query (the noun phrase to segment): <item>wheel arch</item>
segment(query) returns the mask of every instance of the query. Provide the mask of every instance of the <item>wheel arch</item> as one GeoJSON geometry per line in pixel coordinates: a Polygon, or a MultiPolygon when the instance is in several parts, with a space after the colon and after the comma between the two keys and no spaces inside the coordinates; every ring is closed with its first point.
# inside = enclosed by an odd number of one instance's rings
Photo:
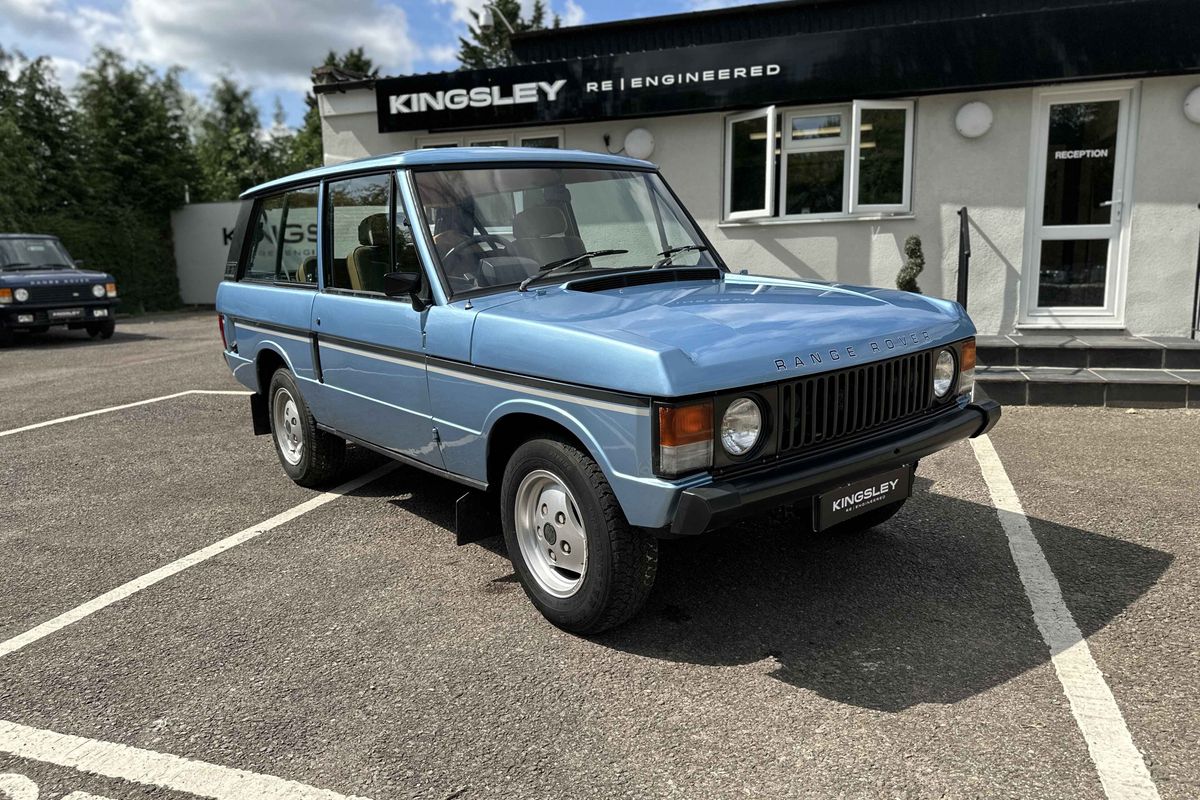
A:
{"type": "Polygon", "coordinates": [[[285,352],[269,343],[264,343],[259,349],[255,357],[255,371],[258,393],[265,396],[269,388],[271,377],[277,369],[281,367],[285,368],[295,376],[295,371],[285,352]]]}
{"type": "Polygon", "coordinates": [[[562,438],[577,446],[589,455],[611,479],[611,468],[598,444],[579,421],[555,408],[536,406],[511,409],[494,417],[487,428],[486,469],[486,479],[489,487],[499,488],[508,461],[519,446],[529,440],[549,435],[562,438]]]}

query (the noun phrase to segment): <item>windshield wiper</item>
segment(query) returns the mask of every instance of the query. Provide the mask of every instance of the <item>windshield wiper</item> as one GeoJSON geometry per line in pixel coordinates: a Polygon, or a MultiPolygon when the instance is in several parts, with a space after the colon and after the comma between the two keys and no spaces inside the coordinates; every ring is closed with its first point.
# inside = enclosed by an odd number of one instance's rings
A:
{"type": "Polygon", "coordinates": [[[605,249],[589,251],[570,257],[551,262],[540,267],[540,272],[523,280],[519,286],[518,291],[526,291],[529,285],[539,280],[549,277],[557,271],[565,270],[591,258],[629,253],[627,249],[605,249]]]}
{"type": "Polygon", "coordinates": [[[14,268],[19,268],[29,266],[31,266],[31,262],[21,261],[12,262],[0,265],[0,270],[14,268]]]}
{"type": "Polygon", "coordinates": [[[704,245],[692,244],[670,247],[657,255],[663,257],[650,268],[654,269],[669,265],[673,262],[674,257],[685,252],[699,252],[706,251],[710,248],[704,245]]]}

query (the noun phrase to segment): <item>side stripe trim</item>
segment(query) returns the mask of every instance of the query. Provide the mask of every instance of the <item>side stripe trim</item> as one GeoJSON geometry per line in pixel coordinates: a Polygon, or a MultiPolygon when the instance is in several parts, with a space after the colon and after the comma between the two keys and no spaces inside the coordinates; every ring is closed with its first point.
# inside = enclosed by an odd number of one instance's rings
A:
{"type": "Polygon", "coordinates": [[[524,394],[582,405],[603,410],[638,416],[649,416],[649,407],[615,403],[571,394],[532,387],[510,381],[499,380],[460,370],[449,369],[431,364],[427,367],[429,372],[485,385],[513,390],[524,394]]]}
{"type": "Polygon", "coordinates": [[[297,341],[308,343],[310,342],[307,332],[291,332],[291,329],[284,329],[280,327],[249,323],[234,317],[234,327],[243,329],[264,335],[273,336],[278,336],[297,341]]]}

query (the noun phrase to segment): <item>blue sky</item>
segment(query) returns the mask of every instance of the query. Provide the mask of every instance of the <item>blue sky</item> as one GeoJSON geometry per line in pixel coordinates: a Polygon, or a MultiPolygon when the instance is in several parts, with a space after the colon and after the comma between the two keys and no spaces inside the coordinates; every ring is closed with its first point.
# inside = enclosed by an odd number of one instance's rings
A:
{"type": "MultiPolygon", "coordinates": [[[[309,85],[309,69],[328,52],[362,45],[386,75],[455,69],[458,37],[465,32],[470,10],[480,8],[485,0],[239,0],[0,0],[0,46],[32,56],[51,56],[63,83],[71,86],[95,45],[102,43],[161,70],[176,63],[186,69],[185,87],[202,97],[215,76],[225,71],[253,90],[267,125],[277,97],[282,103],[289,125],[297,125],[304,112],[303,95],[309,85]]],[[[745,0],[548,0],[549,7],[568,25],[703,9],[722,5],[745,4],[745,0]]]]}

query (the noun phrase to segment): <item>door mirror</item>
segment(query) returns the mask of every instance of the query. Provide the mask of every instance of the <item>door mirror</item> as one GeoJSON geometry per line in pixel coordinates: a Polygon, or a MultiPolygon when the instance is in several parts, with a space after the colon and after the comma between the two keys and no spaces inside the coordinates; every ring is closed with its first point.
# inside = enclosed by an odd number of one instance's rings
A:
{"type": "Polygon", "coordinates": [[[85,262],[84,259],[74,259],[73,262],[76,268],[82,268],[85,262]]]}
{"type": "Polygon", "coordinates": [[[422,282],[420,272],[412,271],[397,271],[388,273],[383,276],[383,293],[389,297],[406,297],[410,298],[415,309],[420,312],[426,305],[419,295],[422,282]]]}

